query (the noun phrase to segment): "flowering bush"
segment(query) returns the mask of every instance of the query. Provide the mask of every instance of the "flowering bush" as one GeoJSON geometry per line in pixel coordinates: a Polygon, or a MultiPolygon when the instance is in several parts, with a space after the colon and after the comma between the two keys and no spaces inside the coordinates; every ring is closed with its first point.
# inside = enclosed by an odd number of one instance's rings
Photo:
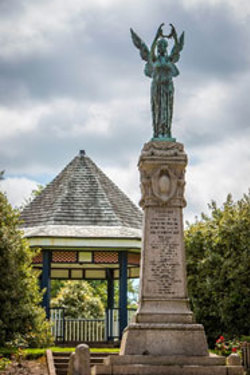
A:
{"type": "Polygon", "coordinates": [[[240,341],[236,339],[231,340],[227,340],[223,337],[225,336],[220,336],[216,341],[215,346],[215,350],[216,354],[224,356],[227,356],[231,354],[231,353],[235,353],[239,352],[240,355],[241,344],[240,341]]]}

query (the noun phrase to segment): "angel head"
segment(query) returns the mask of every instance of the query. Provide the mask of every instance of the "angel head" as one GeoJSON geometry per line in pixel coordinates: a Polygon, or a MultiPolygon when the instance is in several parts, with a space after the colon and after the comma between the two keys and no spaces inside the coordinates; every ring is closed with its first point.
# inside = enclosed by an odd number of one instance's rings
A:
{"type": "Polygon", "coordinates": [[[168,44],[167,40],[163,38],[161,38],[157,43],[157,49],[158,55],[163,55],[161,56],[165,55],[167,50],[168,44]]]}

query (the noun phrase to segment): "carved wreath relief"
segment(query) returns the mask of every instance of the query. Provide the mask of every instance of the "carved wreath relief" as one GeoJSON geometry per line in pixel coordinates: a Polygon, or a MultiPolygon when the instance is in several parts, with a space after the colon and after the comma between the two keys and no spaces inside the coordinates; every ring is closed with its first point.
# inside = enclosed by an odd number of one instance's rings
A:
{"type": "Polygon", "coordinates": [[[164,205],[179,206],[183,207],[186,203],[183,196],[184,192],[184,187],[185,183],[184,178],[184,173],[182,173],[178,176],[169,168],[164,166],[156,169],[150,172],[145,170],[141,170],[141,189],[142,197],[139,205],[143,208],[147,206],[160,206],[164,205]]]}
{"type": "Polygon", "coordinates": [[[152,144],[145,144],[139,164],[141,175],[141,187],[142,197],[139,205],[143,208],[147,206],[162,206],[166,205],[183,207],[187,204],[184,199],[184,189],[185,183],[184,176],[186,161],[186,155],[180,147],[180,145],[173,147],[172,146],[166,147],[166,143],[162,148],[163,145],[150,143],[152,144]],[[167,160],[171,156],[171,161],[167,160]]]}
{"type": "Polygon", "coordinates": [[[160,167],[160,168],[156,170],[153,174],[151,179],[152,183],[152,189],[154,196],[164,203],[167,203],[174,195],[176,191],[177,183],[177,179],[175,175],[166,167],[160,167]]]}

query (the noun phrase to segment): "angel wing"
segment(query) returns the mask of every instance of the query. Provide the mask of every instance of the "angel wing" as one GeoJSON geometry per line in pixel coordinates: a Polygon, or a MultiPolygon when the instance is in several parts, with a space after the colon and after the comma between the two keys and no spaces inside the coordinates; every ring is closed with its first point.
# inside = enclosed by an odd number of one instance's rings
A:
{"type": "Polygon", "coordinates": [[[149,50],[147,46],[141,39],[133,30],[134,29],[130,28],[131,35],[134,46],[140,50],[140,55],[142,59],[148,62],[149,62],[149,58],[150,54],[149,50]]]}
{"type": "Polygon", "coordinates": [[[169,57],[172,62],[175,63],[179,60],[180,56],[180,52],[182,51],[184,44],[184,32],[182,32],[182,33],[179,39],[178,40],[177,33],[174,38],[175,39],[175,43],[172,49],[169,57]]]}

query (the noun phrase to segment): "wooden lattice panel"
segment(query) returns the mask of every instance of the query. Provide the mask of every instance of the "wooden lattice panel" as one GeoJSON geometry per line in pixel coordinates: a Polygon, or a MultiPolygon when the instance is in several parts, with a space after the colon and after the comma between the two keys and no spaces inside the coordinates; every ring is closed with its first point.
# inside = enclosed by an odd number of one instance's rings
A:
{"type": "Polygon", "coordinates": [[[41,253],[37,255],[33,258],[32,263],[35,264],[39,264],[43,262],[43,260],[42,253],[41,253]]]}
{"type": "Polygon", "coordinates": [[[140,254],[136,254],[130,253],[128,255],[128,264],[138,265],[139,267],[140,263],[140,254]]]}
{"type": "Polygon", "coordinates": [[[76,263],[77,261],[77,252],[71,251],[53,251],[52,256],[52,262],[55,263],[76,263]]]}
{"type": "Polygon", "coordinates": [[[118,253],[116,252],[95,252],[94,255],[94,263],[100,263],[117,264],[118,262],[118,253]]]}

